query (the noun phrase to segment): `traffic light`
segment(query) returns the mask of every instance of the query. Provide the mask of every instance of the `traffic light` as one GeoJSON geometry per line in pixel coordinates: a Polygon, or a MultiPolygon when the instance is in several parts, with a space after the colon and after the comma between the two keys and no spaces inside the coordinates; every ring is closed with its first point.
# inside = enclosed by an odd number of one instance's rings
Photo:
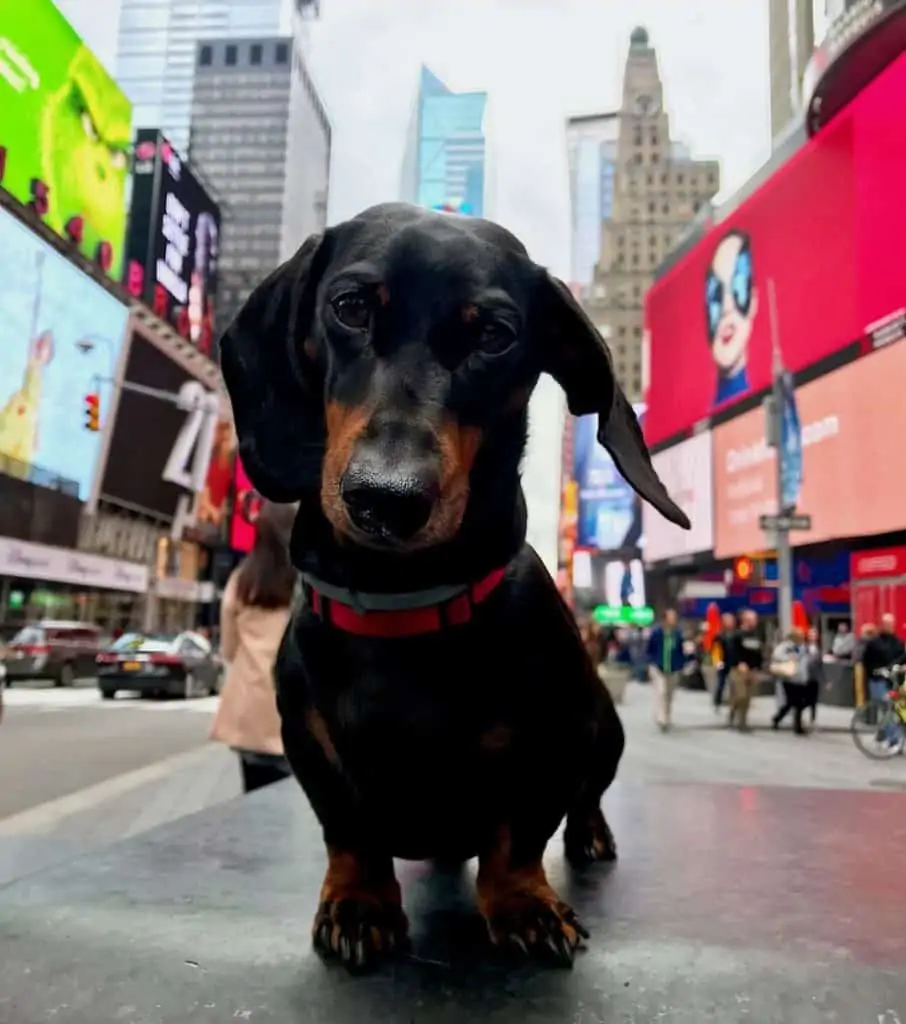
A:
{"type": "Polygon", "coordinates": [[[755,566],[751,558],[743,556],[736,559],[734,566],[734,576],[739,582],[750,583],[754,581],[755,571],[755,566]]]}
{"type": "Polygon", "coordinates": [[[97,432],[100,430],[100,416],[99,395],[95,392],[85,395],[85,428],[90,431],[97,432]]]}

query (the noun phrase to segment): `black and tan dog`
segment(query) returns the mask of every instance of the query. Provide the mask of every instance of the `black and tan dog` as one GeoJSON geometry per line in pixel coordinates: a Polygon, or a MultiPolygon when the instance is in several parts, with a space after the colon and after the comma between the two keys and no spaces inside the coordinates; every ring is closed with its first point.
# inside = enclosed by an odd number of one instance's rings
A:
{"type": "Polygon", "coordinates": [[[316,949],[360,969],[405,946],[408,928],[392,858],[461,862],[478,856],[478,906],[496,946],[569,964],[585,931],[545,878],[541,855],[565,816],[566,857],[576,866],[617,855],[599,801],[615,775],[624,745],[622,725],[583,648],[575,623],[537,555],[526,544],[526,509],[520,482],[529,396],[543,371],[564,388],[572,414],[599,414],[598,437],[635,490],[675,523],[689,525],[656,476],[631,407],[616,383],[607,346],[564,286],[531,261],[517,238],[492,223],[387,203],[314,237],[255,290],[222,341],[222,365],[235,416],[243,463],[256,489],[275,502],[301,502],[293,533],[293,557],[304,578],[307,600],[296,610],[278,658],[277,682],[286,754],[323,828],[329,862],[313,930],[316,949]]]}

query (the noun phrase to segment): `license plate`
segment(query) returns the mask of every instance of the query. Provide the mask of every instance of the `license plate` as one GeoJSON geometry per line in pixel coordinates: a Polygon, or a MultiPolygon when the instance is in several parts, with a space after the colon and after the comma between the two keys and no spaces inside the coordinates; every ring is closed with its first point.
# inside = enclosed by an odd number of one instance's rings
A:
{"type": "Polygon", "coordinates": [[[142,664],[137,661],[132,661],[128,662],[123,662],[123,669],[126,671],[137,671],[142,668],[142,664]]]}

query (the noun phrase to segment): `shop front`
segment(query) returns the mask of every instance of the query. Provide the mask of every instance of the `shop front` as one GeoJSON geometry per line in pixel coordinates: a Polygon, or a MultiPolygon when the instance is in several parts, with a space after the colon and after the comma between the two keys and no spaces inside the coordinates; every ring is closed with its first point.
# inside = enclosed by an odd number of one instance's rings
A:
{"type": "Polygon", "coordinates": [[[144,565],[32,542],[0,537],[0,639],[7,640],[26,624],[43,619],[75,621],[98,625],[108,634],[139,627],[144,620],[149,584],[149,571],[144,565]]]}
{"type": "Polygon", "coordinates": [[[897,631],[901,637],[906,638],[906,545],[854,552],[851,556],[850,562],[853,620],[856,630],[860,631],[866,624],[878,625],[885,614],[892,614],[895,618],[897,631]]]}

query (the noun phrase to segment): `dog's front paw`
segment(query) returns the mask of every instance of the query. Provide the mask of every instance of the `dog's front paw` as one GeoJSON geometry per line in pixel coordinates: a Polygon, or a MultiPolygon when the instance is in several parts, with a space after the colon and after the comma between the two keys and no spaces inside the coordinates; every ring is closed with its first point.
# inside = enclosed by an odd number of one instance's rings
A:
{"type": "Polygon", "coordinates": [[[366,894],[323,901],[320,905],[313,924],[313,940],[316,951],[325,958],[338,960],[351,971],[366,971],[377,967],[382,960],[404,952],[408,946],[408,921],[400,905],[382,901],[366,894]]]}
{"type": "Polygon", "coordinates": [[[572,908],[562,901],[546,885],[537,889],[515,889],[492,898],[483,909],[490,939],[496,949],[508,959],[522,960],[532,957],[558,966],[571,967],[582,940],[590,937],[572,908]]]}
{"type": "Polygon", "coordinates": [[[615,839],[602,811],[598,808],[590,814],[584,815],[572,814],[568,815],[564,836],[565,855],[571,865],[578,868],[587,866],[596,862],[611,862],[617,860],[617,849],[615,839]]]}
{"type": "Polygon", "coordinates": [[[352,854],[329,850],[329,864],[312,930],[314,948],[322,957],[338,960],[351,971],[365,971],[375,968],[383,960],[403,952],[408,948],[408,921],[402,908],[400,888],[392,874],[392,864],[389,860],[384,870],[375,871],[374,866],[352,854]]]}

